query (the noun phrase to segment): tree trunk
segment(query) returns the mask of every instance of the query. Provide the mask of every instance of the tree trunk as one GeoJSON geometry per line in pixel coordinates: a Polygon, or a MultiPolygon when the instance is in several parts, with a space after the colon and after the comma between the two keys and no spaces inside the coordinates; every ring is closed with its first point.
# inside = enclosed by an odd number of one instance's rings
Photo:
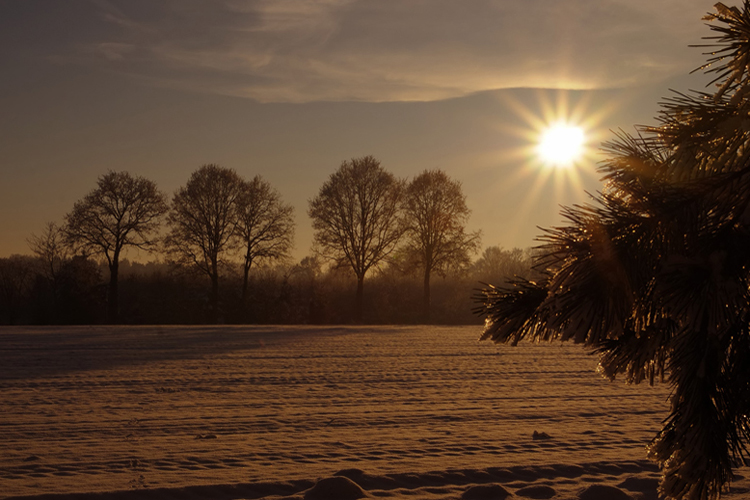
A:
{"type": "Polygon", "coordinates": [[[209,322],[216,325],[219,321],[219,285],[218,264],[215,260],[211,265],[211,272],[210,276],[211,280],[211,288],[209,298],[209,322]]]}
{"type": "Polygon", "coordinates": [[[242,291],[241,300],[241,304],[245,307],[248,294],[249,271],[251,267],[251,262],[246,262],[243,267],[244,269],[242,291]]]}
{"type": "Polygon", "coordinates": [[[14,325],[16,316],[15,311],[16,313],[16,307],[14,298],[12,292],[6,292],[6,302],[8,307],[7,312],[8,316],[7,317],[9,325],[14,325]]]}
{"type": "Polygon", "coordinates": [[[119,272],[119,260],[115,257],[109,266],[110,278],[108,289],[107,304],[107,312],[106,319],[108,324],[115,324],[118,322],[119,310],[119,290],[118,286],[119,272]]]}
{"type": "Polygon", "coordinates": [[[243,267],[243,279],[239,312],[239,319],[244,323],[251,323],[253,318],[249,310],[248,304],[249,292],[249,274],[250,266],[246,264],[243,267]]]}
{"type": "Polygon", "coordinates": [[[356,323],[361,324],[363,321],[363,287],[364,275],[357,277],[357,286],[355,302],[355,319],[356,323]]]}
{"type": "Polygon", "coordinates": [[[431,302],[430,279],[430,271],[429,267],[425,267],[424,273],[423,290],[423,316],[425,323],[429,324],[431,320],[431,302]]]}

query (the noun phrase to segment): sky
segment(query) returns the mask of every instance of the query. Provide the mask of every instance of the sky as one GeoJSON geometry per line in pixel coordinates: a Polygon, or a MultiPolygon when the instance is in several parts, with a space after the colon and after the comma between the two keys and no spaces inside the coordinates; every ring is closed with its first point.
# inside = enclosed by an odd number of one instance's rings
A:
{"type": "MultiPolygon", "coordinates": [[[[124,171],[150,178],[170,197],[200,165],[212,162],[235,170],[246,179],[260,174],[296,209],[295,260],[310,254],[313,234],[306,206],[344,160],[372,154],[397,177],[410,179],[427,169],[440,169],[461,183],[472,215],[467,229],[483,231],[482,246],[530,247],[543,228],[562,225],[561,206],[585,202],[602,187],[596,169],[600,145],[620,129],[633,133],[635,124],[654,124],[659,101],[675,90],[704,90],[706,76],[689,73],[703,63],[705,49],[689,47],[711,33],[702,17],[712,10],[713,1],[685,0],[213,0],[0,0],[0,257],[30,252],[26,238],[41,233],[47,222],[61,223],[74,204],[95,187],[97,178],[108,171],[124,171]],[[570,169],[550,169],[534,155],[535,142],[545,125],[561,119],[576,123],[587,132],[587,153],[570,169]]],[[[129,254],[132,259],[149,260],[149,254],[129,254]]]]}

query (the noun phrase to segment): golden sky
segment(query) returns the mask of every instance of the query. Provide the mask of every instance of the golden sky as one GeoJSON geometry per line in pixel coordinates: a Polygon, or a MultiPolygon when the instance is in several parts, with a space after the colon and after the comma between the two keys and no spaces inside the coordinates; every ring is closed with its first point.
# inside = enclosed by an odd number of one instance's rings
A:
{"type": "Polygon", "coordinates": [[[307,202],[344,159],[372,154],[398,176],[408,178],[426,169],[442,169],[461,182],[473,213],[471,228],[484,230],[484,245],[531,246],[539,227],[560,224],[559,205],[585,201],[584,189],[594,193],[599,187],[592,154],[572,173],[544,171],[528,150],[544,121],[572,117],[587,128],[591,148],[610,137],[609,130],[652,122],[659,99],[673,89],[702,88],[704,78],[685,76],[702,62],[701,49],[687,47],[710,33],[701,19],[713,2],[690,0],[408,0],[64,0],[0,0],[0,252],[0,256],[29,252],[25,239],[49,222],[60,222],[72,205],[94,187],[97,177],[109,170],[126,170],[152,179],[169,194],[186,182],[190,173],[204,163],[218,163],[248,178],[260,173],[296,208],[297,232],[295,258],[310,252],[312,230],[306,214],[307,202]]]}

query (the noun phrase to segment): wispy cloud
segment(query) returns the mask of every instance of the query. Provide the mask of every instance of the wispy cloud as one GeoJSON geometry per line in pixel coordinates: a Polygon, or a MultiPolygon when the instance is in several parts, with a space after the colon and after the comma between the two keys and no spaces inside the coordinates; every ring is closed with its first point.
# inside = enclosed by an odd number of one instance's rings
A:
{"type": "Polygon", "coordinates": [[[249,0],[90,0],[109,30],[71,47],[77,60],[145,78],[156,84],[249,97],[264,102],[299,102],[321,100],[351,100],[374,101],[445,99],[483,90],[512,87],[603,88],[657,81],[690,70],[702,62],[698,50],[686,48],[709,32],[699,20],[710,6],[703,0],[605,0],[597,2],[586,0],[249,0]]]}

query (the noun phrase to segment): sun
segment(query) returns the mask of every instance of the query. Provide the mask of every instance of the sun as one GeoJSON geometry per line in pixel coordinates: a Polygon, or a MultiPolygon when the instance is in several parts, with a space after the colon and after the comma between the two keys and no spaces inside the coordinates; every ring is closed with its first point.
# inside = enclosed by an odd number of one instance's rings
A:
{"type": "Polygon", "coordinates": [[[571,167],[584,153],[585,134],[582,127],[563,123],[558,123],[548,127],[541,133],[537,149],[537,153],[540,159],[546,164],[556,167],[571,167]]]}
{"type": "Polygon", "coordinates": [[[498,120],[496,127],[505,140],[495,154],[489,157],[488,163],[499,167],[504,175],[498,175],[494,186],[515,199],[513,221],[509,225],[509,234],[525,231],[523,226],[528,220],[553,211],[558,214],[559,207],[587,203],[592,194],[602,190],[601,173],[596,164],[606,159],[604,151],[593,146],[610,139],[611,129],[608,125],[615,114],[630,102],[611,99],[595,92],[539,89],[504,94],[499,97],[500,101],[511,113],[510,119],[498,120]]]}

